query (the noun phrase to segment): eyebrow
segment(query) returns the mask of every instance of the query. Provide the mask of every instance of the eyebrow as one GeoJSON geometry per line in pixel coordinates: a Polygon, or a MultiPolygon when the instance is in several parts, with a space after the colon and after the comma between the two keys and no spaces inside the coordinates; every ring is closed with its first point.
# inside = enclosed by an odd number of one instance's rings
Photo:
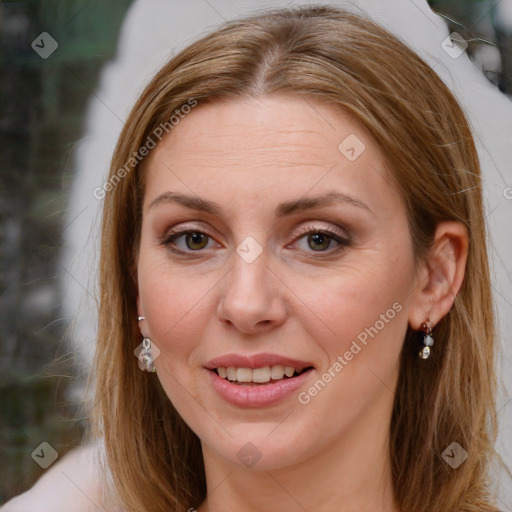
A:
{"type": "MultiPolygon", "coordinates": [[[[311,209],[318,207],[327,206],[337,202],[348,204],[364,209],[373,214],[374,212],[364,203],[360,200],[352,196],[339,192],[331,192],[324,195],[315,197],[304,197],[297,200],[284,202],[278,205],[275,210],[276,217],[281,218],[290,215],[294,213],[311,209]]],[[[217,215],[222,217],[223,213],[222,208],[216,203],[199,197],[173,192],[165,192],[154,199],[149,205],[149,209],[163,203],[177,203],[187,208],[217,215]]]]}

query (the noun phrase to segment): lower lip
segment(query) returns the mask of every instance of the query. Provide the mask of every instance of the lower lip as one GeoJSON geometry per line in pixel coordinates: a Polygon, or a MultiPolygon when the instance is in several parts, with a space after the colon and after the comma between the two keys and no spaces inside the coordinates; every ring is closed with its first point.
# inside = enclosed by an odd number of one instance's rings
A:
{"type": "Polygon", "coordinates": [[[226,401],[236,406],[245,407],[263,407],[275,404],[283,400],[304,384],[309,375],[313,369],[309,369],[295,377],[284,379],[268,384],[257,384],[252,386],[235,384],[217,375],[216,371],[208,370],[212,383],[218,394],[226,401]]]}

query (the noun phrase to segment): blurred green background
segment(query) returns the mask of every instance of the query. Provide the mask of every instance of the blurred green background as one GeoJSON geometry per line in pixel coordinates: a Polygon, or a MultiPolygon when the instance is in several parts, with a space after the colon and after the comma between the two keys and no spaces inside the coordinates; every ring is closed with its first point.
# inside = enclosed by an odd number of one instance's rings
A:
{"type": "MultiPolygon", "coordinates": [[[[96,88],[101,67],[114,57],[117,38],[123,18],[132,0],[29,0],[21,2],[0,2],[0,504],[30,487],[44,471],[29,455],[43,440],[52,445],[61,456],[81,442],[86,419],[79,403],[66,400],[66,390],[76,381],[79,370],[68,344],[67,325],[61,318],[61,299],[57,282],[58,260],[65,220],[66,203],[72,178],[68,160],[73,145],[83,136],[84,114],[87,100],[96,88]],[[49,32],[59,43],[58,58],[43,60],[31,49],[31,42],[43,31],[49,32]]],[[[512,34],[503,29],[495,15],[497,1],[431,0],[432,8],[451,19],[449,27],[469,41],[468,53],[492,83],[510,95],[512,91],[512,34]]]]}
{"type": "Polygon", "coordinates": [[[114,56],[121,22],[132,0],[33,0],[0,3],[0,348],[0,504],[30,487],[43,472],[29,455],[41,442],[46,441],[57,450],[59,457],[81,442],[84,429],[83,413],[79,404],[65,401],[66,389],[76,380],[79,369],[67,344],[67,326],[61,319],[61,299],[57,282],[59,253],[65,220],[64,215],[72,177],[68,160],[72,147],[83,135],[85,109],[88,99],[96,88],[101,67],[114,56]],[[57,58],[42,59],[31,48],[32,41],[44,30],[59,42],[57,58]]]}

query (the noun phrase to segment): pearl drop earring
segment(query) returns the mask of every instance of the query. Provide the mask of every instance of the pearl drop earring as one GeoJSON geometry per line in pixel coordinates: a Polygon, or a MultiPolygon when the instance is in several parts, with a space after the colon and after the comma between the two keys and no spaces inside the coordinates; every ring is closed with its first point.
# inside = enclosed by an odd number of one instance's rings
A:
{"type": "Polygon", "coordinates": [[[426,321],[422,324],[421,328],[424,333],[424,338],[423,340],[424,346],[419,353],[419,357],[422,359],[428,359],[431,354],[431,348],[434,344],[434,340],[432,334],[432,330],[433,326],[428,317],[427,317],[426,321]]]}
{"type": "MultiPolygon", "coordinates": [[[[148,337],[144,337],[142,341],[143,347],[138,356],[138,362],[139,368],[143,371],[152,373],[157,371],[154,365],[154,359],[151,347],[151,339],[148,337]]],[[[143,316],[138,316],[136,320],[141,321],[146,318],[143,316]]]]}

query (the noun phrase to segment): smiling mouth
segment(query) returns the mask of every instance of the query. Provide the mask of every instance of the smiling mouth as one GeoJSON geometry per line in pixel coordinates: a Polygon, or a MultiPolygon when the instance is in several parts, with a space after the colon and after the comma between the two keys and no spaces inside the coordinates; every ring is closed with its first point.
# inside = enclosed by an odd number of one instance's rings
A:
{"type": "Polygon", "coordinates": [[[313,368],[312,366],[300,368],[286,367],[279,365],[273,365],[253,369],[249,368],[227,367],[219,367],[211,370],[219,376],[233,384],[244,386],[258,386],[264,384],[270,384],[292,379],[313,368]]]}

